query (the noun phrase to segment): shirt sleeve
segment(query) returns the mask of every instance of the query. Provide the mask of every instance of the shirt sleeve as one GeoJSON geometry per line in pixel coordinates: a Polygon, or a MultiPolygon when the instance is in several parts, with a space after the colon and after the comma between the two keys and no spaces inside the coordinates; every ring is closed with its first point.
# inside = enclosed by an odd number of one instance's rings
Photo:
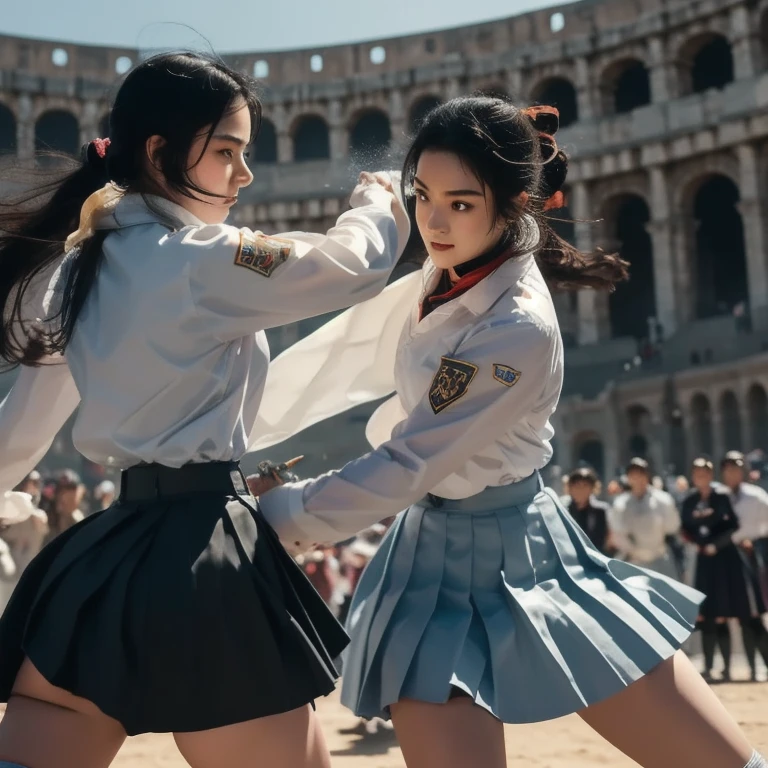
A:
{"type": "Polygon", "coordinates": [[[36,367],[22,366],[12,389],[0,405],[0,491],[10,490],[20,482],[39,462],[47,452],[55,436],[78,405],[80,396],[65,359],[60,358],[53,362],[36,367]]]}
{"type": "Polygon", "coordinates": [[[609,529],[613,539],[614,546],[618,549],[621,554],[625,556],[631,553],[632,547],[626,527],[625,523],[626,509],[626,499],[620,496],[614,502],[608,513],[608,517],[609,529]]]}
{"type": "Polygon", "coordinates": [[[318,478],[276,488],[259,499],[266,518],[287,545],[302,548],[317,542],[342,540],[421,499],[444,478],[456,471],[475,453],[507,432],[515,423],[534,408],[551,410],[555,403],[542,397],[549,377],[556,374],[561,361],[556,345],[556,329],[543,328],[528,319],[479,330],[453,353],[443,357],[427,392],[407,418],[395,427],[392,439],[342,468],[318,478]]]}
{"type": "Polygon", "coordinates": [[[223,225],[188,228],[172,236],[183,246],[195,249],[189,269],[189,282],[192,300],[198,313],[222,340],[228,340],[354,305],[373,297],[383,289],[408,239],[410,227],[407,214],[396,196],[378,184],[357,186],[350,199],[352,209],[342,214],[334,227],[325,234],[294,232],[273,236],[223,225]]]}
{"type": "Polygon", "coordinates": [[[676,505],[670,494],[662,493],[661,498],[663,512],[664,530],[664,535],[669,536],[678,533],[681,527],[681,519],[676,505]]]}

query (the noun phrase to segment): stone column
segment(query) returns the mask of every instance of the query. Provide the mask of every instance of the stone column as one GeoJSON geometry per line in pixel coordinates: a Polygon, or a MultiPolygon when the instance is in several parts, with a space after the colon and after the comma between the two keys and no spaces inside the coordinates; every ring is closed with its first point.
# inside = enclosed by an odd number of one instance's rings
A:
{"type": "Polygon", "coordinates": [[[650,168],[650,178],[651,220],[647,228],[652,239],[653,253],[654,283],[656,306],[656,315],[664,330],[664,337],[668,338],[678,327],[676,296],[677,271],[675,267],[673,244],[673,229],[667,182],[663,168],[656,166],[650,168]]]}
{"type": "Polygon", "coordinates": [[[344,119],[340,100],[334,99],[329,103],[328,116],[330,132],[330,157],[332,160],[346,157],[348,153],[348,132],[344,123],[344,119]]]}
{"type": "Polygon", "coordinates": [[[757,73],[760,56],[760,51],[758,35],[752,27],[749,11],[745,5],[740,5],[732,8],[730,14],[730,40],[732,47],[734,63],[734,73],[735,79],[743,79],[752,77],[757,73]]]}
{"type": "Polygon", "coordinates": [[[768,315],[768,255],[766,251],[768,240],[766,233],[764,210],[761,200],[764,194],[765,182],[761,179],[758,156],[754,146],[747,144],[740,144],[737,149],[739,161],[740,201],[738,208],[742,217],[746,253],[750,310],[754,319],[759,323],[763,315],[768,315]]]}
{"type": "Polygon", "coordinates": [[[406,142],[408,128],[402,91],[398,88],[393,88],[389,93],[389,103],[388,108],[392,138],[390,143],[394,146],[403,146],[406,142]]]}
{"type": "Polygon", "coordinates": [[[651,95],[652,103],[665,103],[672,97],[674,85],[674,73],[667,60],[667,54],[664,41],[658,37],[651,37],[648,42],[651,95]]]}
{"type": "Polygon", "coordinates": [[[84,144],[100,136],[99,129],[100,106],[97,102],[91,101],[87,101],[83,106],[79,127],[80,129],[80,143],[84,144]]]}
{"type": "Polygon", "coordinates": [[[290,163],[294,161],[293,141],[289,131],[290,128],[285,106],[279,103],[273,106],[271,110],[271,117],[273,121],[277,135],[277,157],[278,163],[290,163]]]}
{"type": "MultiPolygon", "coordinates": [[[[578,340],[580,345],[593,344],[610,336],[610,324],[607,294],[590,289],[583,289],[577,293],[578,340]]],[[[578,182],[572,187],[570,208],[573,217],[577,222],[575,226],[575,246],[585,252],[591,252],[594,248],[592,233],[592,224],[589,223],[590,215],[586,185],[582,182],[578,182]]]]}
{"type": "Polygon", "coordinates": [[[515,102],[526,103],[530,94],[524,92],[524,88],[522,72],[517,69],[512,70],[508,70],[506,74],[506,88],[509,95],[515,102]]]}
{"type": "Polygon", "coordinates": [[[578,118],[580,122],[593,119],[597,113],[598,105],[596,101],[596,95],[592,86],[591,71],[589,63],[585,58],[580,57],[575,60],[575,81],[577,92],[578,118]]]}
{"type": "Polygon", "coordinates": [[[710,396],[710,405],[711,425],[713,441],[713,460],[716,464],[726,451],[725,444],[725,439],[723,421],[718,399],[710,396]]]}
{"type": "Polygon", "coordinates": [[[17,152],[19,159],[29,159],[34,156],[35,146],[35,136],[34,107],[32,98],[29,94],[23,93],[18,96],[16,116],[17,120],[17,152]]]}

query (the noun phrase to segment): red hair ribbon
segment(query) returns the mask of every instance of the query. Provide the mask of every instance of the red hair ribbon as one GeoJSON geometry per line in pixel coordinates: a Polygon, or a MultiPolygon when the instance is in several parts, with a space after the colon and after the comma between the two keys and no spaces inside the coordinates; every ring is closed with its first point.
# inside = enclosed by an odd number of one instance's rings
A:
{"type": "Polygon", "coordinates": [[[105,158],[107,150],[111,143],[109,138],[101,139],[103,138],[95,138],[91,143],[94,147],[97,154],[101,159],[105,158]]]}
{"type": "MultiPolygon", "coordinates": [[[[548,162],[557,156],[558,149],[554,134],[559,129],[559,110],[553,106],[545,105],[539,105],[526,108],[520,111],[528,117],[539,132],[539,137],[546,140],[551,146],[553,151],[552,155],[543,162],[548,162]]],[[[565,198],[562,191],[557,191],[546,201],[542,210],[546,211],[565,207],[565,198]]]]}

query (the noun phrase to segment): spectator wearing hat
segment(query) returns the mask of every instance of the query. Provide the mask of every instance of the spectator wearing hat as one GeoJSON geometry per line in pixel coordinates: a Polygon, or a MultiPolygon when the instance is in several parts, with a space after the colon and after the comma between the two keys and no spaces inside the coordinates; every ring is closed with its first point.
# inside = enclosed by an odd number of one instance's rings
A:
{"type": "MultiPolygon", "coordinates": [[[[764,606],[768,606],[768,494],[764,489],[745,481],[750,468],[744,454],[738,451],[728,451],[721,461],[721,480],[731,493],[731,502],[741,527],[733,533],[733,542],[739,546],[747,568],[747,585],[757,582],[764,606]]],[[[768,667],[768,632],[759,617],[752,617],[747,624],[742,623],[742,633],[745,650],[751,671],[752,679],[756,679],[756,649],[760,650],[765,662],[768,667]]]]}
{"type": "Polygon", "coordinates": [[[86,517],[80,508],[86,490],[78,474],[69,469],[64,471],[58,476],[48,515],[49,532],[45,542],[47,543],[86,517]]]}
{"type": "Polygon", "coordinates": [[[648,462],[641,458],[632,458],[625,472],[630,490],[616,499],[609,515],[609,524],[615,545],[618,549],[620,556],[628,562],[644,567],[675,579],[679,578],[679,572],[668,548],[668,538],[677,534],[680,528],[680,517],[673,499],[669,494],[652,486],[651,482],[652,474],[648,462]]]}
{"type": "Polygon", "coordinates": [[[733,539],[740,526],[727,489],[714,483],[714,465],[708,457],[699,457],[693,461],[691,478],[695,489],[682,505],[682,524],[685,535],[698,549],[695,573],[695,587],[707,596],[701,606],[699,618],[705,662],[704,678],[711,679],[716,645],[720,648],[724,664],[722,680],[730,680],[731,642],[727,619],[737,618],[748,635],[752,620],[766,611],[756,581],[733,539]]]}
{"type": "Polygon", "coordinates": [[[570,501],[568,505],[568,511],[596,548],[602,553],[607,554],[610,546],[610,539],[608,523],[608,517],[609,505],[595,498],[595,489],[598,481],[594,472],[588,468],[578,468],[568,476],[567,490],[570,501]]]}

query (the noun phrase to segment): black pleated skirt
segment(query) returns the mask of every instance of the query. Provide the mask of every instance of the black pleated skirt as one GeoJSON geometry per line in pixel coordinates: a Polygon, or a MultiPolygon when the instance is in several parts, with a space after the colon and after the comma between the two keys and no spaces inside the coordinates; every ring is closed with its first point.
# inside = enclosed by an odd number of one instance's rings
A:
{"type": "Polygon", "coordinates": [[[765,613],[766,609],[755,569],[747,556],[734,544],[730,544],[712,556],[698,554],[695,575],[695,587],[706,595],[700,612],[703,619],[735,618],[745,619],[765,613]]]}
{"type": "Polygon", "coordinates": [[[338,676],[333,660],[349,642],[346,634],[261,515],[255,500],[249,495],[237,463],[192,464],[176,470],[145,464],[124,471],[120,498],[111,507],[84,520],[51,542],[26,569],[0,621],[0,701],[8,701],[19,668],[26,655],[49,682],[93,702],[106,714],[121,722],[128,734],[199,731],[289,711],[330,693],[338,676]]]}

